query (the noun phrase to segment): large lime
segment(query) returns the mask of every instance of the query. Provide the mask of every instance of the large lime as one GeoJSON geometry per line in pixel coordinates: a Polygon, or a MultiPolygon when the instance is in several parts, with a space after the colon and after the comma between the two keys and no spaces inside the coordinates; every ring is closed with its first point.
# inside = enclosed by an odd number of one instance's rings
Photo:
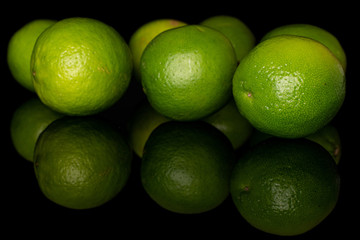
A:
{"type": "Polygon", "coordinates": [[[31,62],[31,69],[35,90],[42,102],[57,111],[70,115],[87,115],[97,113],[107,108],[116,102],[125,92],[130,82],[133,64],[130,49],[122,37],[115,29],[104,23],[94,19],[86,18],[69,18],[60,21],[45,30],[39,37],[34,47],[31,62]]]}
{"type": "Polygon", "coordinates": [[[131,150],[117,128],[101,120],[93,118],[63,118],[53,122],[40,136],[35,148],[34,159],[34,164],[35,172],[40,189],[48,199],[62,206],[75,209],[85,209],[99,206],[107,202],[117,195],[125,185],[130,174],[132,154],[131,150]]]}
{"type": "Polygon", "coordinates": [[[196,120],[209,115],[219,109],[230,99],[232,86],[231,80],[237,65],[236,56],[230,41],[221,33],[209,27],[194,25],[188,25],[173,29],[161,33],[151,41],[145,49],[142,56],[140,69],[143,88],[151,105],[160,113],[170,118],[177,120],[196,120]]]}
{"type": "Polygon", "coordinates": [[[245,153],[237,162],[232,175],[231,184],[231,194],[234,202],[241,215],[253,226],[263,231],[278,235],[298,235],[310,230],[324,220],[334,208],[337,202],[340,184],[335,163],[329,153],[319,145],[306,139],[285,139],[271,138],[257,145],[245,153]]]}
{"type": "Polygon", "coordinates": [[[271,38],[258,44],[242,61],[237,69],[233,79],[233,92],[235,100],[240,112],[247,118],[254,127],[265,133],[281,137],[290,138],[304,137],[315,132],[329,123],[341,107],[345,97],[345,79],[343,67],[334,55],[323,44],[308,38],[284,35],[271,38]]]}
{"type": "Polygon", "coordinates": [[[233,164],[233,149],[228,139],[218,130],[209,124],[204,122],[183,122],[171,121],[162,124],[152,132],[145,146],[141,166],[141,179],[144,188],[151,198],[162,207],[168,210],[179,213],[199,213],[211,210],[218,206],[225,200],[229,193],[229,184],[230,176],[233,164]]]}

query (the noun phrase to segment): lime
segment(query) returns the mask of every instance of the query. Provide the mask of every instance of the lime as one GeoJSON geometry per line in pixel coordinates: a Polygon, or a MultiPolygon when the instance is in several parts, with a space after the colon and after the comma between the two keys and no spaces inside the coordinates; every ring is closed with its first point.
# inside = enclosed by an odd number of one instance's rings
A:
{"type": "Polygon", "coordinates": [[[258,44],[240,63],[233,78],[233,95],[239,110],[246,119],[256,128],[265,133],[280,137],[291,138],[298,138],[312,134],[329,123],[341,107],[345,96],[345,78],[343,69],[340,63],[324,45],[308,38],[284,35],[271,38],[258,44]]]}
{"type": "Polygon", "coordinates": [[[17,82],[27,89],[31,91],[35,91],[34,88],[30,71],[30,62],[33,49],[36,41],[38,37],[44,30],[52,25],[56,22],[55,20],[43,19],[38,19],[30,22],[26,24],[13,34],[9,42],[8,46],[7,55],[7,59],[8,65],[12,75],[17,82]]]}
{"type": "Polygon", "coordinates": [[[230,41],[221,33],[211,28],[198,25],[187,25],[181,27],[162,32],[151,41],[143,52],[140,69],[143,89],[150,103],[154,109],[163,115],[176,120],[188,121],[200,119],[213,113],[222,107],[230,99],[232,85],[231,80],[237,65],[235,53],[230,41]]]}
{"type": "Polygon", "coordinates": [[[130,174],[132,154],[131,150],[122,136],[115,127],[102,120],[93,118],[66,117],[55,121],[41,134],[35,147],[34,160],[34,164],[35,172],[40,189],[47,198],[56,203],[67,208],[80,209],[85,209],[97,207],[107,202],[118,194],[125,185],[130,174]]]}
{"type": "Polygon", "coordinates": [[[141,166],[141,178],[144,189],[155,202],[162,207],[170,211],[179,213],[190,214],[199,213],[209,211],[220,205],[229,195],[229,182],[234,158],[233,149],[228,139],[218,130],[206,122],[183,122],[171,121],[162,124],[152,132],[145,146],[141,166]]]}
{"type": "Polygon", "coordinates": [[[233,148],[237,149],[244,145],[244,144],[250,137],[252,133],[253,128],[246,118],[243,117],[239,112],[233,99],[230,100],[225,106],[215,113],[201,120],[209,123],[225,134],[232,144],[233,148]]]}
{"type": "Polygon", "coordinates": [[[129,135],[129,142],[136,155],[141,158],[143,154],[143,150],[146,142],[150,135],[153,130],[161,124],[165,122],[170,121],[170,119],[162,115],[153,109],[147,100],[146,100],[139,105],[130,119],[127,127],[129,135]]]}
{"type": "Polygon", "coordinates": [[[338,131],[333,125],[329,124],[323,128],[313,134],[310,135],[306,137],[306,138],[319,144],[323,147],[328,151],[335,161],[336,164],[340,164],[339,163],[341,157],[342,147],[340,136],[338,131]]]}
{"type": "Polygon", "coordinates": [[[339,192],[340,180],[335,163],[329,153],[319,145],[306,139],[284,139],[273,138],[266,140],[247,151],[236,163],[231,180],[231,195],[238,210],[247,222],[256,228],[269,233],[279,235],[297,235],[308,231],[323,221],[332,211],[336,205],[339,192]]]}
{"type": "Polygon", "coordinates": [[[43,104],[39,99],[34,97],[28,100],[18,107],[15,111],[12,117],[11,121],[10,130],[11,134],[12,142],[17,152],[23,157],[27,160],[33,162],[33,157],[35,145],[38,138],[40,134],[44,131],[47,126],[55,120],[62,117],[63,115],[52,110],[43,104]]]}
{"type": "MultiPolygon", "coordinates": [[[[209,123],[225,134],[232,144],[234,149],[240,148],[250,137],[253,129],[251,125],[238,111],[234,101],[232,100],[221,109],[208,117],[200,120],[209,123]]],[[[146,142],[153,130],[161,124],[172,120],[157,112],[154,108],[152,108],[148,101],[145,101],[139,105],[129,120],[128,125],[129,141],[135,153],[141,158],[143,154],[143,150],[146,142]]]]}
{"type": "Polygon", "coordinates": [[[282,35],[293,35],[311,38],[312,39],[318,41],[324,45],[329,48],[329,49],[338,59],[342,65],[345,72],[347,63],[346,55],[340,43],[336,37],[332,34],[324,29],[313,25],[307,24],[291,24],[289,25],[285,25],[274,29],[269,32],[263,37],[261,41],[263,41],[272,37],[282,35]]]}
{"type": "Polygon", "coordinates": [[[199,24],[214,28],[222,33],[230,40],[235,51],[238,62],[240,62],[245,55],[254,47],[255,43],[255,37],[249,28],[239,19],[235,17],[224,15],[220,15],[218,16],[214,16],[206,19],[199,24]]]}
{"type": "Polygon", "coordinates": [[[143,25],[136,30],[131,37],[129,41],[129,46],[131,50],[133,55],[134,69],[134,76],[138,79],[140,79],[140,60],[143,52],[145,48],[152,39],[162,32],[170,29],[186,25],[187,24],[183,22],[175,19],[157,19],[149,22],[143,25]]]}
{"type": "MultiPolygon", "coordinates": [[[[322,147],[328,151],[335,161],[336,164],[340,164],[339,163],[341,156],[342,150],[342,146],[340,136],[338,130],[331,124],[329,124],[314,133],[304,137],[305,138],[312,141],[317,143],[322,146],[322,147]]],[[[261,142],[274,136],[255,130],[251,136],[249,142],[251,147],[261,142]]]]}
{"type": "Polygon", "coordinates": [[[40,35],[34,47],[31,62],[31,69],[35,90],[42,102],[57,111],[70,115],[87,115],[97,113],[109,107],[113,104],[121,97],[128,87],[131,78],[132,68],[132,58],[130,50],[127,44],[117,31],[111,27],[97,20],[88,18],[68,18],[58,22],[47,29],[40,35]]]}

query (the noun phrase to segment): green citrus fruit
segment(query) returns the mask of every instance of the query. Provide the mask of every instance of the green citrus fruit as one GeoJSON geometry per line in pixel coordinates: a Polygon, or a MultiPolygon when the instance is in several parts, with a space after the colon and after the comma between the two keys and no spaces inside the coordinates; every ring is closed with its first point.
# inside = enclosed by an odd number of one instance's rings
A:
{"type": "Polygon", "coordinates": [[[246,221],[256,228],[266,232],[278,235],[297,235],[308,231],[323,221],[332,211],[336,205],[339,192],[340,180],[335,163],[329,153],[319,145],[306,139],[284,139],[272,138],[257,145],[245,153],[236,164],[231,179],[231,195],[237,208],[246,221]]]}
{"type": "MultiPolygon", "coordinates": [[[[307,139],[317,143],[322,146],[322,147],[328,151],[335,161],[336,164],[339,164],[340,158],[341,158],[342,148],[341,140],[339,134],[337,130],[333,125],[329,124],[327,125],[316,132],[305,137],[303,137],[307,139]]],[[[251,136],[249,142],[251,147],[267,139],[274,137],[274,136],[255,130],[251,136]]]]}
{"type": "MultiPolygon", "coordinates": [[[[232,144],[234,149],[237,149],[243,145],[249,138],[252,132],[252,127],[246,119],[239,113],[233,100],[232,100],[217,112],[201,120],[209,123],[225,134],[232,144]]],[[[135,153],[141,158],[143,154],[144,146],[152,131],[161,124],[172,120],[157,112],[146,100],[136,110],[128,123],[129,141],[135,153]]]]}
{"type": "Polygon", "coordinates": [[[338,131],[333,125],[329,124],[323,128],[313,134],[310,135],[306,137],[306,138],[319,144],[323,147],[328,151],[335,161],[336,164],[340,164],[339,163],[341,157],[342,147],[340,136],[338,131]]]}
{"type": "Polygon", "coordinates": [[[343,69],[340,63],[324,45],[316,41],[303,37],[283,35],[271,38],[258,44],[242,61],[236,71],[233,80],[233,95],[239,110],[246,119],[256,128],[265,133],[280,137],[291,138],[297,138],[310,135],[326,125],[335,116],[342,105],[345,95],[345,77],[343,69]]]}
{"type": "Polygon", "coordinates": [[[134,76],[138,79],[140,79],[140,60],[143,52],[145,48],[152,39],[162,32],[170,29],[186,25],[187,24],[183,22],[178,20],[172,19],[158,19],[149,22],[143,25],[136,30],[131,37],[129,41],[129,46],[131,50],[133,55],[134,69],[134,76]]]}
{"type": "Polygon", "coordinates": [[[141,78],[144,91],[150,103],[156,111],[172,119],[186,121],[199,119],[211,114],[218,110],[230,99],[232,85],[231,80],[237,65],[235,53],[230,41],[221,33],[215,30],[205,26],[195,25],[187,25],[185,26],[173,29],[161,33],[150,42],[144,51],[141,60],[141,78]]]}
{"type": "Polygon", "coordinates": [[[162,115],[156,111],[152,108],[148,101],[144,101],[138,107],[128,122],[129,142],[136,155],[141,158],[143,154],[143,150],[146,142],[150,135],[153,130],[161,124],[165,122],[170,121],[170,119],[162,115]]]}
{"type": "Polygon", "coordinates": [[[154,201],[162,207],[170,211],[187,214],[206,212],[218,206],[226,199],[229,194],[229,183],[233,162],[233,149],[228,139],[218,130],[209,124],[201,121],[197,122],[183,122],[171,121],[162,124],[153,131],[145,145],[141,166],[141,178],[144,189],[154,201]]]}
{"type": "Polygon", "coordinates": [[[225,134],[232,144],[233,148],[237,149],[243,145],[250,137],[252,133],[253,128],[246,118],[241,115],[238,110],[233,99],[225,105],[225,106],[215,113],[201,120],[209,123],[225,134]]]}
{"type": "Polygon", "coordinates": [[[63,118],[55,121],[41,134],[35,147],[34,160],[34,164],[35,172],[40,189],[47,198],[56,203],[67,208],[80,209],[85,209],[97,207],[107,202],[119,193],[125,185],[130,174],[131,168],[132,151],[116,128],[101,120],[93,118],[76,118],[63,118]]]}
{"type": "Polygon", "coordinates": [[[214,28],[224,34],[231,42],[234,48],[238,62],[240,62],[243,57],[254,47],[255,43],[255,37],[251,31],[242,21],[237,18],[230,16],[222,15],[214,16],[204,20],[199,24],[214,28]]]}
{"type": "Polygon", "coordinates": [[[121,97],[128,87],[131,78],[132,68],[132,58],[130,50],[128,46],[124,40],[115,29],[97,20],[88,18],[69,18],[60,21],[45,30],[39,37],[34,47],[31,62],[31,69],[35,90],[42,102],[57,111],[70,115],[87,115],[97,113],[107,108],[113,104],[121,97]]]}
{"type": "Polygon", "coordinates": [[[31,91],[35,91],[34,88],[30,71],[30,64],[32,52],[36,41],[38,37],[44,30],[52,25],[56,22],[55,20],[43,19],[38,19],[30,22],[25,25],[15,32],[11,38],[8,45],[7,55],[7,59],[8,65],[14,79],[24,87],[31,91]]]}
{"type": "Polygon", "coordinates": [[[33,157],[35,145],[38,138],[42,131],[51,123],[55,120],[62,117],[63,115],[52,110],[46,106],[37,98],[31,98],[25,102],[15,110],[11,120],[10,130],[11,134],[12,142],[17,152],[23,157],[27,160],[33,162],[33,157]]]}
{"type": "Polygon", "coordinates": [[[282,35],[294,35],[303,37],[307,37],[312,39],[318,41],[324,45],[329,48],[329,49],[338,59],[346,71],[347,62],[346,55],[340,43],[336,37],[332,34],[324,29],[313,25],[305,24],[291,24],[289,25],[285,25],[274,29],[269,32],[263,37],[261,41],[263,41],[272,37],[282,35]]]}

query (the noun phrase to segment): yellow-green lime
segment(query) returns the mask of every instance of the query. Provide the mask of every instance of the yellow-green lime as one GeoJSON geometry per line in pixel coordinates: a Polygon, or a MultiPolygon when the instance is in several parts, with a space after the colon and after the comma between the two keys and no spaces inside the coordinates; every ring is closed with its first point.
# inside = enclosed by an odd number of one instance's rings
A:
{"type": "Polygon", "coordinates": [[[312,134],[329,123],[341,107],[345,96],[345,76],[343,68],[335,56],[322,44],[312,39],[296,36],[282,35],[265,40],[256,46],[240,63],[234,75],[233,82],[233,93],[235,101],[240,112],[256,128],[265,133],[280,137],[291,138],[298,138],[312,134]]]}
{"type": "Polygon", "coordinates": [[[318,225],[330,214],[336,205],[339,192],[340,180],[335,163],[330,154],[319,145],[306,139],[288,139],[270,138],[250,149],[238,160],[233,171],[231,181],[231,196],[238,210],[247,222],[256,228],[265,232],[278,235],[298,235],[306,232],[318,225]]]}
{"type": "Polygon", "coordinates": [[[27,89],[31,91],[35,91],[32,80],[30,69],[30,64],[32,52],[36,41],[38,37],[44,30],[52,25],[56,22],[55,20],[45,19],[36,19],[22,26],[19,30],[14,33],[9,42],[7,52],[7,60],[10,71],[15,80],[27,89]]]}
{"type": "Polygon", "coordinates": [[[237,149],[244,145],[244,144],[250,137],[252,133],[253,128],[246,118],[243,117],[238,110],[235,103],[232,98],[225,106],[215,113],[201,120],[209,123],[225,134],[232,144],[233,148],[237,149]]]}
{"type": "Polygon", "coordinates": [[[240,62],[243,57],[254,47],[255,43],[255,37],[251,30],[239,19],[235,17],[231,16],[224,15],[214,16],[206,19],[199,24],[214,28],[222,33],[230,40],[235,51],[238,62],[240,62]]]}
{"type": "Polygon", "coordinates": [[[175,19],[157,19],[149,22],[141,26],[134,32],[129,41],[129,46],[131,50],[133,55],[134,69],[134,76],[138,79],[140,79],[140,60],[143,52],[145,48],[152,39],[162,32],[170,29],[186,25],[187,24],[183,22],[175,19]]]}
{"type": "Polygon", "coordinates": [[[63,115],[59,113],[52,110],[46,106],[37,98],[31,98],[19,106],[15,111],[12,117],[11,122],[10,129],[11,137],[13,145],[18,153],[27,160],[33,162],[33,157],[35,145],[38,138],[40,134],[44,131],[47,126],[55,120],[61,118],[63,115]]]}
{"type": "Polygon", "coordinates": [[[153,131],[146,143],[141,165],[141,178],[142,184],[145,190],[154,201],[163,208],[173,212],[188,214],[202,213],[213,209],[218,206],[226,199],[229,194],[229,184],[231,172],[234,161],[233,149],[230,142],[219,130],[204,121],[186,122],[170,121],[162,124],[153,131]]]}
{"type": "Polygon", "coordinates": [[[263,41],[272,37],[282,35],[293,35],[311,38],[312,39],[318,41],[324,45],[329,48],[329,49],[338,59],[346,72],[347,61],[345,52],[337,38],[331,33],[324,29],[317,26],[312,25],[308,24],[291,24],[289,25],[285,25],[274,29],[269,32],[263,37],[261,41],[263,41]]]}
{"type": "Polygon", "coordinates": [[[152,40],[145,49],[142,56],[140,66],[142,85],[145,93],[150,103],[156,111],[167,117],[177,120],[187,121],[200,119],[213,113],[222,107],[230,99],[232,86],[231,80],[237,65],[236,56],[230,41],[220,32],[209,27],[197,25],[187,25],[182,27],[171,29],[161,33],[152,40]]]}
{"type": "Polygon", "coordinates": [[[85,117],[66,117],[55,121],[41,134],[35,147],[34,160],[34,165],[36,177],[40,188],[44,195],[53,202],[65,207],[75,209],[84,209],[93,208],[104,204],[109,201],[119,193],[125,185],[130,174],[132,154],[131,149],[126,142],[123,136],[119,132],[117,128],[100,119],[85,117]]]}
{"type": "Polygon", "coordinates": [[[134,113],[131,117],[128,123],[129,143],[136,155],[141,158],[143,154],[143,150],[146,142],[150,135],[153,130],[161,124],[165,122],[172,120],[162,115],[153,109],[146,99],[145,101],[140,104],[136,109],[134,113]]]}
{"type": "Polygon", "coordinates": [[[127,44],[120,34],[112,27],[100,21],[89,18],[69,18],[59,21],[44,31],[39,37],[34,47],[31,62],[31,69],[35,90],[42,102],[57,111],[70,115],[88,115],[97,113],[109,107],[122,97],[128,86],[131,78],[133,64],[132,59],[131,52],[127,44]]]}

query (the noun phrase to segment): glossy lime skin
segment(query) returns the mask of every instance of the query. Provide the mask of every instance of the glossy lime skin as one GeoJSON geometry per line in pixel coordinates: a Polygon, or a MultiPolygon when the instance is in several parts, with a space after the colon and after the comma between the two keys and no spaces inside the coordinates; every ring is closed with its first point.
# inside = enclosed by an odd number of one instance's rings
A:
{"type": "Polygon", "coordinates": [[[143,89],[150,103],[154,109],[165,116],[173,119],[186,121],[197,120],[209,115],[219,109],[230,99],[232,85],[231,80],[237,65],[236,56],[230,41],[221,33],[208,27],[197,25],[188,25],[186,26],[169,30],[160,34],[152,40],[146,48],[142,56],[140,69],[143,89]]]}
{"type": "Polygon", "coordinates": [[[318,42],[310,39],[296,36],[278,36],[262,42],[255,47],[243,60],[239,65],[234,75],[233,82],[233,95],[239,110],[245,118],[247,118],[254,127],[265,133],[284,138],[297,138],[306,136],[315,132],[329,123],[341,107],[345,97],[346,84],[344,71],[340,63],[332,53],[325,46],[318,42]]]}

